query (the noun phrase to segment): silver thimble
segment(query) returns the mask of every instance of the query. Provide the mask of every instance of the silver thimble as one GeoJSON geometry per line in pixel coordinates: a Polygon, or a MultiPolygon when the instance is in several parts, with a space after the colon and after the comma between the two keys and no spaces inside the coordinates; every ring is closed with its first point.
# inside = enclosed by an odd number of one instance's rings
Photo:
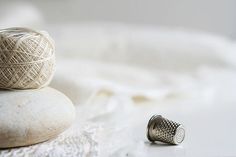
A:
{"type": "Polygon", "coordinates": [[[185,134],[185,130],[183,126],[183,125],[177,123],[162,117],[161,115],[155,115],[151,117],[148,123],[147,130],[147,138],[152,142],[159,141],[170,144],[179,144],[184,140],[185,134]]]}

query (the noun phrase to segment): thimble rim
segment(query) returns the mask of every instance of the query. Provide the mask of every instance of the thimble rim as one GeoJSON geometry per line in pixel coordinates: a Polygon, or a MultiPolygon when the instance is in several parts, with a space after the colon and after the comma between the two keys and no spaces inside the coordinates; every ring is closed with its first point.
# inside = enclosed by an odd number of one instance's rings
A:
{"type": "Polygon", "coordinates": [[[148,124],[146,130],[146,135],[149,141],[153,142],[156,141],[152,139],[149,132],[151,124],[152,124],[153,120],[154,120],[158,117],[163,117],[160,115],[156,114],[154,115],[149,119],[148,124]]]}

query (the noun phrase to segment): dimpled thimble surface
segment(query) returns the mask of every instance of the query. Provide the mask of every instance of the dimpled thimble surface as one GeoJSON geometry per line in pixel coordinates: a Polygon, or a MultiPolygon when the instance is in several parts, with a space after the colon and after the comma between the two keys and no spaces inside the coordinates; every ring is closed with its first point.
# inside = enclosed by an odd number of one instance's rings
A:
{"type": "Polygon", "coordinates": [[[185,135],[185,131],[184,126],[175,122],[162,117],[161,115],[155,115],[153,116],[152,116],[148,123],[147,130],[147,138],[152,142],[159,141],[170,144],[180,144],[184,139],[185,135]]]}

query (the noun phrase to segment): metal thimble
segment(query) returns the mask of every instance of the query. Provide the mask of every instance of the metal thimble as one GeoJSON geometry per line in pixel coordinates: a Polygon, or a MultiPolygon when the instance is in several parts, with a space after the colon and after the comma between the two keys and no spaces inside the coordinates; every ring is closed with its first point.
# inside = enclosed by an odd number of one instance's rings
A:
{"type": "Polygon", "coordinates": [[[147,138],[152,142],[159,141],[170,144],[179,144],[184,140],[185,134],[185,130],[183,126],[183,125],[177,123],[162,117],[161,115],[155,115],[151,117],[148,123],[147,130],[147,138]]]}

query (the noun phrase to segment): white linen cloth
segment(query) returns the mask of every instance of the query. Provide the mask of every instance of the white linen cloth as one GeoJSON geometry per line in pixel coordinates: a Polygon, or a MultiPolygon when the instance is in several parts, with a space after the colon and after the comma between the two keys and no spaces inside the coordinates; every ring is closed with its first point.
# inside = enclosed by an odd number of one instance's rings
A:
{"type": "MultiPolygon", "coordinates": [[[[145,136],[147,122],[151,115],[155,113],[162,114],[184,124],[189,131],[189,135],[197,131],[190,122],[197,119],[194,115],[202,112],[206,114],[224,104],[235,102],[236,74],[235,70],[236,62],[236,46],[235,42],[225,38],[199,32],[171,29],[131,26],[115,24],[111,25],[97,24],[80,24],[74,25],[50,26],[49,31],[55,39],[57,50],[57,71],[51,85],[68,96],[76,106],[77,118],[73,126],[58,137],[46,142],[32,146],[0,151],[0,156],[44,156],[55,157],[74,156],[78,157],[87,156],[150,156],[154,151],[149,149],[149,144],[145,136]]],[[[170,156],[194,156],[196,150],[191,148],[199,142],[193,137],[186,137],[185,144],[165,153],[170,156]]],[[[208,150],[204,154],[216,155],[208,150]]],[[[229,146],[228,154],[233,153],[229,146]]],[[[162,150],[157,154],[164,154],[162,150]]]]}

